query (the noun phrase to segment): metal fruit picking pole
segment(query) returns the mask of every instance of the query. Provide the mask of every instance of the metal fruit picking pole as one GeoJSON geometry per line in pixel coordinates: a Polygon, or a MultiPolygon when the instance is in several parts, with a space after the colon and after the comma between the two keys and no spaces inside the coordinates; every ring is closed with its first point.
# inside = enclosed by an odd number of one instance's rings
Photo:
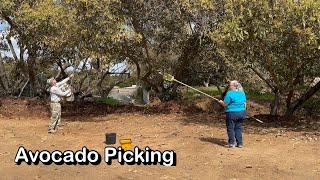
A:
{"type": "MultiPolygon", "coordinates": [[[[167,73],[164,73],[163,75],[163,79],[167,81],[172,81],[170,82],[174,81],[178,83],[188,87],[200,93],[217,101],[218,101],[220,100],[212,96],[197,89],[190,86],[175,79],[174,76],[167,73]]],[[[264,122],[254,117],[250,116],[247,117],[250,118],[251,118],[261,123],[262,123],[264,122]]],[[[160,74],[162,75],[161,72],[160,74]]]]}

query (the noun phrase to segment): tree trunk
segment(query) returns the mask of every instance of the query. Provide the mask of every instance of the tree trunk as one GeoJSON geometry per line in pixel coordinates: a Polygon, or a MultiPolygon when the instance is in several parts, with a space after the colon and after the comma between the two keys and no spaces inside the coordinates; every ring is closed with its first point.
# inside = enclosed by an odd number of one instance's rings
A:
{"type": "MultiPolygon", "coordinates": [[[[175,71],[175,77],[176,79],[180,79],[182,80],[187,67],[190,65],[190,61],[199,54],[200,48],[201,47],[200,44],[198,37],[196,34],[194,34],[190,37],[189,37],[185,43],[185,48],[184,46],[183,52],[179,58],[179,61],[180,63],[175,71]]],[[[175,82],[171,90],[169,86],[169,89],[163,91],[161,92],[166,94],[160,96],[166,98],[159,98],[163,101],[173,100],[177,100],[181,98],[180,93],[179,91],[178,93],[178,88],[179,84],[175,82]]]]}
{"type": "Polygon", "coordinates": [[[320,83],[319,81],[316,85],[311,88],[303,95],[298,99],[291,103],[287,108],[285,115],[288,116],[292,116],[295,111],[299,108],[310,98],[316,93],[320,90],[320,83]]]}
{"type": "Polygon", "coordinates": [[[150,92],[151,88],[150,88],[144,84],[142,86],[143,100],[145,104],[149,104],[150,102],[150,92]]]}
{"type": "Polygon", "coordinates": [[[8,85],[9,85],[5,76],[6,76],[4,67],[3,66],[2,59],[0,56],[0,84],[3,89],[4,89],[5,93],[8,93],[9,89],[8,85]]]}
{"type": "Polygon", "coordinates": [[[145,104],[149,104],[150,102],[150,92],[144,88],[143,89],[143,100],[145,104]]]}
{"type": "Polygon", "coordinates": [[[86,75],[81,79],[80,80],[79,85],[77,91],[80,92],[81,92],[82,87],[85,80],[88,76],[87,72],[86,75]]]}
{"type": "MultiPolygon", "coordinates": [[[[221,94],[220,98],[221,96],[221,100],[222,98],[223,100],[226,95],[229,89],[227,86],[224,88],[224,92],[221,94]]],[[[220,87],[219,86],[219,88],[220,88],[220,87]]]]}
{"type": "Polygon", "coordinates": [[[18,61],[18,58],[14,48],[12,42],[10,38],[12,36],[7,36],[7,38],[6,38],[9,45],[10,50],[13,56],[15,61],[18,61]]]}
{"type": "Polygon", "coordinates": [[[270,114],[273,115],[277,115],[279,110],[281,99],[280,93],[277,89],[275,92],[274,90],[274,98],[272,103],[271,104],[270,114]]]}
{"type": "Polygon", "coordinates": [[[209,77],[208,79],[204,81],[204,85],[205,87],[209,87],[209,77]]]}
{"type": "Polygon", "coordinates": [[[117,81],[109,83],[109,85],[104,88],[103,89],[103,93],[104,97],[106,97],[110,94],[111,90],[115,87],[114,86],[120,85],[118,84],[122,83],[122,81],[117,81]]]}
{"type": "Polygon", "coordinates": [[[30,95],[32,98],[35,94],[37,89],[36,88],[36,82],[35,69],[34,65],[35,63],[35,59],[31,56],[28,60],[28,72],[30,83],[30,95]]]}
{"type": "Polygon", "coordinates": [[[293,95],[294,92],[292,87],[288,94],[286,101],[286,107],[288,108],[290,106],[294,93],[293,95]]]}
{"type": "MultiPolygon", "coordinates": [[[[98,82],[97,84],[97,88],[101,97],[105,97],[109,94],[106,95],[104,88],[103,89],[102,84],[104,80],[108,73],[108,71],[106,71],[102,76],[98,82]]],[[[109,92],[110,92],[113,87],[112,87],[109,92]]]]}

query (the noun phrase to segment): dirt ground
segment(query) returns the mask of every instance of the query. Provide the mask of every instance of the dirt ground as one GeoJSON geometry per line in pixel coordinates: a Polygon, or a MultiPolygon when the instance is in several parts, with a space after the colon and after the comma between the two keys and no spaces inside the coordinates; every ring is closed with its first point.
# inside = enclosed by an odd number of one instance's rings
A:
{"type": "MultiPolygon", "coordinates": [[[[301,118],[286,119],[263,115],[257,116],[266,123],[261,124],[249,119],[244,122],[244,148],[229,149],[224,147],[227,139],[224,114],[211,112],[197,112],[197,108],[184,110],[169,104],[154,108],[134,107],[98,107],[93,104],[66,104],[62,113],[63,129],[54,134],[47,134],[47,128],[49,116],[46,102],[23,100],[2,100],[0,110],[0,171],[1,179],[121,179],[320,179],[320,121],[301,118]],[[28,150],[62,150],[78,150],[85,146],[91,150],[96,150],[103,156],[105,133],[117,132],[117,139],[126,138],[131,138],[134,146],[139,146],[142,150],[146,145],[156,150],[175,150],[177,157],[177,165],[173,167],[166,167],[159,165],[146,166],[142,165],[121,165],[114,161],[111,166],[103,162],[96,166],[92,165],[83,166],[79,165],[51,165],[47,166],[42,164],[29,166],[24,163],[18,166],[13,162],[19,146],[23,146],[28,150]]],[[[119,147],[119,143],[114,146],[119,147]]]]}

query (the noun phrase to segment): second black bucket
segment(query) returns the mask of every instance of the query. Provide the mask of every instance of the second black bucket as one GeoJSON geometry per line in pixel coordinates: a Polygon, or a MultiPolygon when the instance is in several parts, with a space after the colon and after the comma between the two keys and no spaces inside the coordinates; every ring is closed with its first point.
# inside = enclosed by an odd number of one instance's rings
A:
{"type": "Polygon", "coordinates": [[[106,136],[106,144],[116,144],[116,133],[107,133],[105,134],[106,136]]]}

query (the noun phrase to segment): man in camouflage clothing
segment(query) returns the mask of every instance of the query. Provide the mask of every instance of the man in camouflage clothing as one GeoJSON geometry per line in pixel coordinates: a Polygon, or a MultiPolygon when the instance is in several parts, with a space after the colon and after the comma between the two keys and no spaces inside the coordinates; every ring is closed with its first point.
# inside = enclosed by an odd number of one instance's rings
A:
{"type": "Polygon", "coordinates": [[[48,133],[55,133],[56,131],[59,127],[61,119],[61,106],[60,102],[62,98],[67,96],[70,95],[71,91],[70,89],[64,92],[61,89],[61,88],[70,78],[71,77],[73,77],[73,73],[70,77],[67,78],[61,81],[62,82],[58,82],[53,78],[51,78],[47,80],[47,83],[51,85],[50,90],[49,88],[50,94],[50,98],[51,102],[50,104],[51,112],[51,116],[49,124],[49,128],[48,133]]]}

